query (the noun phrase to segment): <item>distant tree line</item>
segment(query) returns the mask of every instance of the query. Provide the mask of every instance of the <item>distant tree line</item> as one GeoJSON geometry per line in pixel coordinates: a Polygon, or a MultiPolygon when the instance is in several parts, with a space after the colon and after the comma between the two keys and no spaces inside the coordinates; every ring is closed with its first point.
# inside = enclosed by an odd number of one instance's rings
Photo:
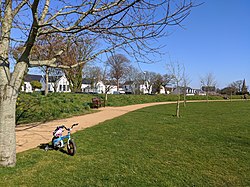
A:
{"type": "Polygon", "coordinates": [[[247,85],[246,84],[246,80],[244,79],[245,80],[240,80],[233,82],[226,87],[220,90],[219,92],[220,94],[233,95],[240,95],[249,94],[247,85]]]}

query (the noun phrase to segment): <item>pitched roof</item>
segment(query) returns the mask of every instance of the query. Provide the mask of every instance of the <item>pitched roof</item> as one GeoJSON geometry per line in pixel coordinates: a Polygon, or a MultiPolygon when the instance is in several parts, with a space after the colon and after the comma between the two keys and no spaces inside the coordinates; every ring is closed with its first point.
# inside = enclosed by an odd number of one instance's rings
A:
{"type": "Polygon", "coordinates": [[[82,79],[82,84],[91,84],[91,80],[89,79],[82,79]]]}
{"type": "Polygon", "coordinates": [[[59,75],[61,76],[49,76],[48,80],[49,79],[48,81],[51,82],[55,82],[61,78],[63,76],[59,75]]]}
{"type": "Polygon", "coordinates": [[[27,82],[36,81],[40,81],[42,79],[42,75],[36,75],[28,74],[24,77],[24,81],[27,82]]]}

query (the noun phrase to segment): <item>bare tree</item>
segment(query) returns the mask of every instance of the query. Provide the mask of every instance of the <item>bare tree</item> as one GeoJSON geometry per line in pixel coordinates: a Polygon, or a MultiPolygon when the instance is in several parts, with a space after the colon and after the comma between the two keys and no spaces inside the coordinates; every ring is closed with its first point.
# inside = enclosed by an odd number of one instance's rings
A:
{"type": "MultiPolygon", "coordinates": [[[[154,78],[154,83],[153,81],[152,89],[153,93],[158,94],[160,93],[162,88],[164,85],[164,80],[162,75],[158,73],[157,73],[154,78]]],[[[165,93],[165,88],[164,91],[165,93]]]]}
{"type": "Polygon", "coordinates": [[[141,84],[143,84],[143,75],[138,69],[131,65],[128,67],[128,71],[129,73],[124,76],[126,76],[125,79],[126,82],[129,86],[131,90],[132,94],[136,94],[140,93],[139,86],[141,84]]]}
{"type": "Polygon", "coordinates": [[[81,91],[82,79],[82,74],[83,68],[87,63],[88,62],[82,63],[80,63],[88,59],[92,56],[92,55],[96,45],[95,41],[89,38],[85,38],[81,36],[77,36],[75,35],[67,38],[66,45],[64,52],[61,56],[60,60],[60,64],[71,66],[77,64],[77,66],[72,68],[67,68],[63,70],[69,82],[69,85],[72,92],[79,92],[81,91]]]}
{"type": "Polygon", "coordinates": [[[165,86],[170,83],[172,79],[172,75],[167,74],[163,75],[159,74],[160,73],[150,72],[146,71],[145,73],[144,71],[145,79],[145,86],[147,90],[148,93],[160,93],[160,91],[164,86],[164,90],[165,90],[165,86]]]}
{"type": "Polygon", "coordinates": [[[182,75],[183,79],[182,81],[183,91],[183,101],[184,99],[183,103],[184,107],[186,107],[187,99],[186,100],[187,92],[187,88],[190,83],[191,82],[189,77],[186,72],[185,66],[183,64],[183,77],[182,75]]]}
{"type": "Polygon", "coordinates": [[[45,66],[61,68],[71,68],[76,67],[80,64],[84,64],[101,54],[119,47],[122,47],[129,52],[133,52],[138,51],[138,55],[143,55],[143,51],[148,52],[151,47],[146,41],[152,38],[156,39],[167,34],[165,31],[167,26],[178,25],[188,16],[193,5],[192,1],[184,0],[164,0],[160,1],[150,0],[138,0],[124,1],[126,0],[101,1],[89,0],[79,1],[59,0],[53,3],[49,0],[42,1],[38,0],[28,1],[30,0],[2,0],[0,10],[0,129],[0,165],[5,166],[14,166],[16,162],[15,123],[15,116],[16,102],[18,95],[18,91],[20,87],[25,73],[28,67],[32,67],[45,66]],[[32,49],[35,45],[37,38],[43,35],[50,35],[54,33],[61,33],[65,35],[74,34],[80,32],[87,36],[100,39],[105,45],[88,58],[81,62],[71,65],[62,65],[57,63],[57,57],[63,53],[63,49],[57,52],[53,58],[42,60],[36,59],[32,60],[30,56],[32,49]],[[12,75],[10,72],[10,46],[23,45],[23,49],[21,55],[16,61],[12,75]]]}
{"type": "Polygon", "coordinates": [[[96,88],[97,83],[102,80],[103,72],[102,68],[97,66],[94,66],[88,65],[83,68],[83,78],[89,80],[91,84],[91,89],[96,88]]]}
{"type": "Polygon", "coordinates": [[[175,84],[177,93],[177,98],[176,113],[176,117],[179,118],[180,116],[180,101],[181,97],[180,99],[181,90],[180,85],[181,87],[181,83],[183,80],[183,76],[184,66],[182,65],[178,62],[170,62],[170,64],[167,64],[167,69],[172,78],[172,82],[175,84]]]}
{"type": "Polygon", "coordinates": [[[238,81],[233,82],[228,85],[229,86],[223,89],[222,88],[222,92],[221,90],[222,94],[226,94],[230,95],[230,100],[232,100],[232,95],[237,95],[235,94],[240,93],[243,83],[243,82],[242,80],[238,80],[238,81]]]}
{"type": "Polygon", "coordinates": [[[239,80],[232,83],[232,85],[236,87],[237,87],[238,91],[239,92],[243,91],[241,89],[243,85],[243,81],[241,80],[239,80]]]}
{"type": "Polygon", "coordinates": [[[144,82],[146,90],[148,94],[152,93],[154,83],[155,83],[157,77],[157,73],[148,71],[145,71],[144,74],[144,80],[145,80],[144,82]]]}
{"type": "Polygon", "coordinates": [[[168,85],[172,82],[173,78],[171,74],[164,74],[163,77],[163,84],[165,88],[165,92],[167,93],[166,86],[167,88],[167,84],[168,85]]]}
{"type": "Polygon", "coordinates": [[[243,85],[243,81],[242,80],[238,80],[238,81],[233,82],[228,86],[235,88],[235,92],[236,90],[235,94],[241,91],[242,85],[243,85]]]}
{"type": "MultiPolygon", "coordinates": [[[[226,87],[220,90],[220,93],[223,94],[230,95],[230,101],[232,101],[232,96],[236,94],[237,92],[237,87],[233,86],[235,85],[229,84],[228,87],[226,87]]],[[[225,99],[227,99],[227,96],[224,96],[225,99]]]]}
{"type": "Polygon", "coordinates": [[[217,83],[216,82],[215,75],[214,77],[213,73],[209,73],[207,74],[203,77],[200,78],[202,89],[202,90],[206,92],[207,101],[208,103],[208,99],[209,93],[210,93],[215,91],[215,87],[217,83]]]}
{"type": "Polygon", "coordinates": [[[108,65],[106,61],[104,64],[104,67],[101,72],[101,80],[103,83],[105,87],[105,94],[104,103],[104,107],[105,107],[108,101],[108,92],[113,88],[112,79],[110,76],[108,72],[108,67],[107,69],[108,65]]]}
{"type": "Polygon", "coordinates": [[[129,69],[130,62],[124,55],[120,54],[115,54],[108,58],[107,63],[109,65],[110,69],[110,74],[111,78],[115,79],[117,87],[117,91],[119,91],[120,80],[123,78],[125,78],[125,75],[128,73],[129,69]]]}

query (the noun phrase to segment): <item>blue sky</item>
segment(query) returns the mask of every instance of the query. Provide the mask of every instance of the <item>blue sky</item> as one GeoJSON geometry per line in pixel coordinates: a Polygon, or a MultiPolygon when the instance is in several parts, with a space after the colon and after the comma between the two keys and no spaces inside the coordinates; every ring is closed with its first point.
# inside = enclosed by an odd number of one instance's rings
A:
{"type": "Polygon", "coordinates": [[[200,77],[204,76],[208,73],[213,73],[216,79],[218,88],[222,88],[234,81],[245,79],[247,84],[250,85],[250,12],[250,0],[203,0],[204,4],[192,10],[191,15],[183,22],[184,28],[175,27],[173,32],[170,36],[160,40],[160,43],[166,45],[161,51],[167,53],[167,54],[162,57],[159,62],[150,65],[142,64],[141,65],[142,70],[154,71],[163,74],[167,72],[166,68],[166,64],[169,63],[169,55],[173,61],[177,61],[185,66],[187,74],[189,75],[191,81],[190,86],[196,88],[200,88],[200,77]]]}
{"type": "MultiPolygon", "coordinates": [[[[169,63],[169,56],[172,61],[177,61],[185,66],[186,72],[189,76],[191,81],[190,86],[194,88],[200,88],[200,78],[212,72],[216,79],[218,88],[223,88],[234,81],[246,79],[247,85],[250,85],[250,11],[250,0],[195,0],[198,2],[205,2],[201,6],[197,7],[192,10],[191,14],[183,23],[184,28],[176,26],[170,28],[170,36],[160,39],[158,43],[166,46],[160,51],[167,54],[160,57],[151,56],[152,60],[157,59],[157,62],[153,64],[140,64],[141,71],[152,71],[163,74],[167,73],[166,64],[169,63]]],[[[38,73],[38,69],[34,69],[29,72],[32,73],[38,73]]]]}

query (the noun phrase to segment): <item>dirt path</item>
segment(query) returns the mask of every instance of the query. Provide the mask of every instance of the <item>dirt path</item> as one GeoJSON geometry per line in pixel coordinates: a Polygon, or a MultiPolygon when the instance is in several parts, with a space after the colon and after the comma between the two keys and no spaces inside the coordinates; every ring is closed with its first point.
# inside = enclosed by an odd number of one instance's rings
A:
{"type": "MultiPolygon", "coordinates": [[[[98,112],[81,116],[78,116],[65,119],[57,120],[38,125],[17,127],[16,130],[16,151],[21,152],[33,148],[37,147],[42,144],[45,144],[51,141],[52,137],[52,133],[54,129],[58,126],[63,124],[69,128],[73,123],[79,123],[79,125],[74,128],[73,131],[74,132],[93,126],[105,121],[122,115],[135,110],[150,106],[165,104],[172,104],[177,102],[175,101],[171,102],[161,102],[141,104],[127,106],[119,107],[110,107],[100,108],[98,112]]],[[[194,100],[192,101],[186,101],[189,102],[206,102],[206,100],[194,100]]],[[[208,102],[226,101],[228,100],[211,100],[208,102]]]]}
{"type": "Polygon", "coordinates": [[[16,127],[16,148],[17,152],[21,152],[33,148],[38,147],[39,145],[47,143],[51,141],[52,135],[53,130],[58,126],[63,124],[68,127],[75,123],[79,123],[79,125],[74,128],[73,131],[74,132],[93,126],[105,121],[122,115],[129,112],[146,107],[156,105],[176,103],[177,102],[159,102],[155,103],[139,104],[135,105],[120,107],[111,107],[99,108],[100,112],[98,112],[81,116],[78,116],[60,120],[57,120],[38,125],[28,126],[16,127]]]}

